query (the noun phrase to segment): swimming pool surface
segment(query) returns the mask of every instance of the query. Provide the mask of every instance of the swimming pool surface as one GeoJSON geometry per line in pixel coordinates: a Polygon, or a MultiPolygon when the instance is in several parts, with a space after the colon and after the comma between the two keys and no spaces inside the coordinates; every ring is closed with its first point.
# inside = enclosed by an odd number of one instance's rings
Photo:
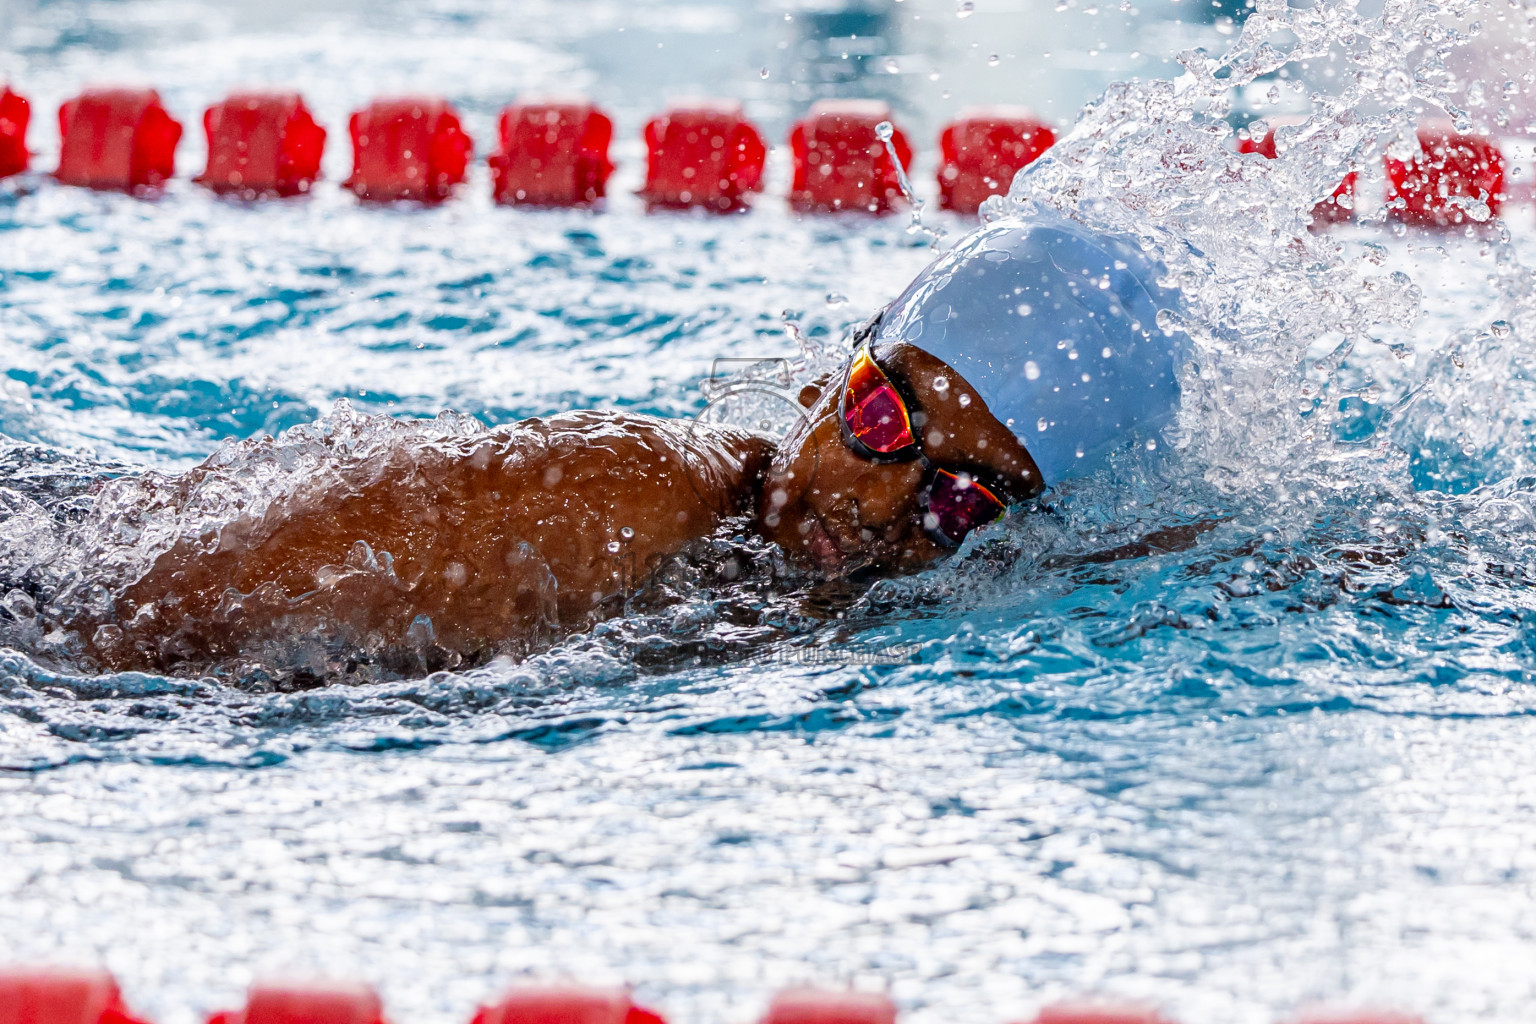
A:
{"type": "MultiPolygon", "coordinates": [[[[889,989],[913,1024],[1003,1022],[1063,996],[1094,992],[1155,1001],[1190,1024],[1266,1021],[1312,1001],[1391,1004],[1442,1022],[1528,1020],[1536,995],[1536,481],[1530,458],[1533,217],[1512,207],[1507,245],[1485,233],[1433,235],[1364,224],[1334,234],[1385,310],[1422,307],[1419,317],[1383,315],[1347,359],[1324,334],[1307,341],[1321,400],[1299,389],[1280,409],[1213,404],[1188,421],[1208,453],[1236,422],[1288,438],[1326,406],[1327,472],[1298,477],[1281,444],[1247,443],[1219,464],[1155,452],[971,542],[954,563],[823,601],[701,580],[672,608],[642,609],[520,664],[306,690],[70,671],[67,645],[25,632],[21,592],[9,596],[0,651],[0,961],[108,965],[136,1011],[167,1024],[238,1003],[251,978],[316,973],[375,982],[400,1024],[460,1022],[509,980],[529,976],[624,982],[679,1024],[751,1021],[774,989],[795,981],[889,989]],[[1152,529],[1194,524],[1204,531],[1188,550],[1099,558],[1152,529]]],[[[638,199],[638,126],[680,82],[662,75],[627,93],[621,84],[656,42],[718,50],[732,96],[761,81],[751,47],[730,50],[751,5],[553,5],[519,16],[486,3],[282,9],[270,21],[192,2],[11,6],[3,66],[32,100],[45,169],[53,105],[90,80],[152,80],[189,128],[178,164],[201,167],[200,108],[248,80],[299,87],[332,133],[325,184],[303,201],[244,205],[215,199],[183,179],[152,202],[26,181],[0,192],[0,435],[0,578],[68,562],[61,526],[28,503],[76,472],[46,450],[177,471],[236,440],[311,423],[366,432],[365,416],[463,414],[489,424],[590,405],[694,416],[715,359],[801,358],[785,313],[817,353],[899,290],[932,256],[903,220],[797,220],[782,208],[782,152],[767,197],[746,217],[642,216],[638,199]],[[622,176],[605,214],[494,208],[482,165],[458,200],[434,209],[361,208],[334,184],[346,173],[345,112],[374,93],[430,88],[458,102],[483,155],[500,104],[553,81],[596,91],[620,121],[622,176]]],[[[755,94],[775,140],[799,100],[786,91],[755,94]]]]}

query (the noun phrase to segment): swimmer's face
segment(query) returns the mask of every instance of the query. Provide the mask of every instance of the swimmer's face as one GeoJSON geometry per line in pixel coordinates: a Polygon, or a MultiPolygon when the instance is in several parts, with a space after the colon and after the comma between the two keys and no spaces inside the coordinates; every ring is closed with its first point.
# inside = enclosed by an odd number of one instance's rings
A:
{"type": "Polygon", "coordinates": [[[790,552],[805,557],[832,573],[867,565],[909,571],[922,567],[951,549],[928,510],[936,472],[947,472],[978,484],[1005,505],[1031,498],[1042,490],[1041,477],[1031,457],[1011,431],[992,416],[975,390],[943,362],[909,344],[878,346],[873,356],[906,405],[916,446],[904,461],[880,462],[853,450],[839,404],[848,379],[849,367],[805,389],[800,398],[809,412],[777,450],[763,491],[758,516],[763,534],[790,552]]]}

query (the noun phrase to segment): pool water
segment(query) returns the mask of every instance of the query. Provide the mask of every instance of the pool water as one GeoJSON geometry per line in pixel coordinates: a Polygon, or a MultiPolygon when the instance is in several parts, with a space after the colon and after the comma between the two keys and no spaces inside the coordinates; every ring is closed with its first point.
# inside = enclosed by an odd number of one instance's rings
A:
{"type": "MultiPolygon", "coordinates": [[[[678,1024],[752,1021],[773,989],[799,981],[889,990],[913,1023],[1011,1021],[1061,997],[1093,992],[1154,1002],[1190,1024],[1268,1021],[1312,1002],[1387,1003],[1437,1020],[1526,1021],[1536,996],[1536,455],[1530,357],[1536,234],[1529,205],[1462,233],[1396,231],[1370,208],[1366,223],[1266,249],[1261,227],[1300,205],[1305,169],[1219,163],[1171,94],[1132,90],[1108,98],[1019,198],[1130,189],[1188,244],[1158,243],[1196,303],[1189,324],[1202,350],[1170,437],[969,541],[957,558],[915,578],[798,593],[767,578],[681,580],[676,604],[647,606],[521,663],[293,690],[280,663],[261,681],[88,675],[72,665],[69,643],[33,623],[35,587],[0,596],[0,961],[108,965],[142,1015],[174,1024],[238,1003],[252,977],[324,974],[378,984],[394,1021],[447,1024],[519,977],[623,981],[678,1024]],[[1118,143],[1098,129],[1136,104],[1155,126],[1118,143]],[[1146,534],[1178,528],[1189,543],[1133,548],[1146,534]]],[[[344,111],[376,92],[429,87],[455,99],[485,152],[494,110],[521,90],[568,82],[612,103],[627,138],[684,74],[649,53],[654,42],[711,51],[779,137],[797,101],[736,38],[768,5],[550,5],[518,15],[489,5],[285,8],[278,24],[206,4],[132,2],[10,7],[6,62],[35,105],[44,168],[52,105],[88,80],[151,77],[183,120],[241,80],[299,85],[332,133],[325,184],[302,201],[248,205],[217,200],[181,179],[152,202],[61,188],[34,176],[0,193],[0,434],[0,579],[51,582],[78,570],[96,481],[128,464],[171,474],[217,451],[236,471],[259,466],[225,441],[290,430],[277,448],[300,453],[307,431],[374,432],[377,416],[437,416],[444,432],[592,405],[692,417],[720,366],[783,357],[795,373],[836,359],[844,330],[894,295],[933,255],[903,219],[795,219],[779,201],[787,167],[775,153],[768,196],[746,217],[642,216],[634,145],[606,213],[495,209],[482,167],[458,200],[434,209],[363,209],[333,186],[345,174],[344,111]]],[[[200,133],[188,131],[181,167],[200,164],[200,133]]],[[[725,547],[748,562],[772,555],[745,540],[725,547]]]]}

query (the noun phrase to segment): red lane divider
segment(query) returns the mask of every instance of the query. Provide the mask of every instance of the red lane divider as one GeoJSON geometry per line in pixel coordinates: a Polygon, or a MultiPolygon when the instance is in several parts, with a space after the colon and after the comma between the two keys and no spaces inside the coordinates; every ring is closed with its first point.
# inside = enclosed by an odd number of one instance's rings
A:
{"type": "Polygon", "coordinates": [[[504,108],[499,119],[500,148],[488,160],[493,180],[493,197],[497,203],[548,206],[571,206],[592,204],[605,196],[606,182],[614,167],[607,154],[614,129],[610,118],[586,100],[521,101],[504,108]]]}
{"type": "Polygon", "coordinates": [[[650,208],[673,208],[700,207],[724,213],[744,208],[747,194],[761,190],[767,149],[759,131],[746,119],[741,104],[731,101],[696,100],[674,106],[648,122],[643,132],[648,151],[647,176],[640,194],[650,208]]]}
{"type": "Polygon", "coordinates": [[[0,90],[0,178],[20,173],[28,168],[29,154],[25,144],[26,133],[30,117],[30,103],[7,86],[0,90]]]}
{"type": "Polygon", "coordinates": [[[116,981],[109,972],[102,970],[33,969],[29,970],[0,970],[0,1024],[143,1024],[128,1013],[123,1004],[116,981]]]}
{"type": "Polygon", "coordinates": [[[241,1010],[216,1012],[207,1018],[207,1024],[384,1024],[381,1000],[372,988],[365,985],[334,982],[313,982],[293,984],[258,984],[249,991],[246,1008],[241,1010]]]}
{"type": "Polygon", "coordinates": [[[205,110],[203,121],[208,141],[207,168],[197,181],[215,192],[237,194],[251,199],[260,196],[293,196],[307,191],[318,176],[327,132],[317,124],[297,92],[254,93],[237,93],[205,110]]]}
{"type": "Polygon", "coordinates": [[[894,1024],[897,1014],[896,1006],[889,998],[881,994],[846,991],[831,991],[808,988],[796,988],[782,991],[775,996],[760,1024],[894,1024]]]}
{"type": "Polygon", "coordinates": [[[966,107],[942,132],[940,138],[941,164],[938,173],[941,207],[963,213],[975,213],[986,198],[999,193],[1006,193],[1016,173],[1042,155],[1055,141],[1054,131],[1021,106],[966,107]]]}
{"type": "Polygon", "coordinates": [[[1491,141],[1481,136],[1457,133],[1450,125],[1435,123],[1420,126],[1417,133],[1421,154],[1405,162],[1386,157],[1389,212],[1396,219],[1413,225],[1454,226],[1470,221],[1488,219],[1468,217],[1465,207],[1452,200],[1461,199],[1486,202],[1490,216],[1498,216],[1504,197],[1504,159],[1491,141]]]}
{"type": "MultiPolygon", "coordinates": [[[[1341,223],[1353,218],[1358,172],[1349,172],[1342,179],[1340,184],[1330,196],[1317,204],[1311,212],[1312,223],[1341,223]],[[1346,199],[1342,204],[1338,201],[1342,198],[1346,199]]],[[[1251,136],[1239,137],[1238,151],[1245,154],[1257,153],[1269,159],[1276,159],[1278,155],[1275,134],[1277,128],[1296,125],[1304,122],[1304,118],[1282,117],[1269,119],[1269,128],[1261,139],[1255,140],[1251,136]]]]}
{"type": "Polygon", "coordinates": [[[354,171],[343,185],[363,199],[374,201],[412,200],[434,204],[450,197],[454,185],[463,182],[473,142],[462,128],[455,112],[446,101],[426,96],[376,100],[351,116],[349,125],[354,151],[354,171]]]}
{"type": "MultiPolygon", "coordinates": [[[[881,100],[830,100],[814,103],[807,117],[795,125],[789,138],[795,169],[789,200],[792,207],[800,212],[827,212],[854,210],[885,214],[901,194],[897,172],[875,130],[879,122],[893,120],[889,106],[881,100]]],[[[911,165],[912,148],[898,127],[891,140],[902,165],[911,165]]]]}
{"type": "MultiPolygon", "coordinates": [[[[767,147],[738,102],[698,100],[675,105],[648,122],[643,133],[649,155],[642,196],[648,208],[697,207],[721,212],[742,209],[751,193],[761,191],[767,147]]],[[[515,102],[501,113],[498,150],[488,158],[497,203],[557,206],[588,205],[603,199],[613,166],[608,153],[614,128],[610,118],[584,99],[515,102]]],[[[473,145],[452,107],[440,98],[379,99],[350,117],[354,170],[342,185],[365,200],[441,202],[464,180],[473,145]]],[[[305,193],[318,177],[326,135],[295,92],[237,93],[204,112],[209,164],[196,181],[215,191],[253,198],[305,193]]],[[[182,130],[152,90],[92,88],[59,108],[62,145],[56,177],[63,184],[132,192],[156,189],[174,174],[174,155],[182,130]]],[[[901,194],[897,169],[875,128],[892,117],[888,104],[875,100],[819,100],[789,134],[794,176],[787,201],[796,212],[889,212],[901,194]]],[[[1401,223],[1453,227],[1498,216],[1507,201],[1530,198],[1530,187],[1507,182],[1504,156],[1492,140],[1431,122],[1417,129],[1420,153],[1407,161],[1386,158],[1388,212],[1401,223]]],[[[988,196],[1005,192],[1015,174],[1049,150],[1056,138],[1052,129],[1019,106],[966,107],[940,135],[939,199],[942,208],[973,213],[988,196]]],[[[7,86],[0,90],[0,178],[27,169],[28,102],[7,86]]],[[[1351,171],[1312,213],[1314,223],[1352,219],[1359,176],[1351,171]]],[[[1280,117],[1261,138],[1239,135],[1237,151],[1277,158],[1276,129],[1301,120],[1280,117]]],[[[904,132],[895,128],[890,142],[902,164],[910,165],[913,151],[904,132]]]]}
{"type": "MultiPolygon", "coordinates": [[[[0,969],[0,1024],[144,1024],[125,1010],[116,981],[107,970],[26,969],[0,969]]],[[[373,987],[355,983],[318,981],[291,983],[259,983],[250,989],[244,1009],[211,1013],[206,1024],[386,1024],[380,999],[373,987]]],[[[667,1024],[661,1015],[636,1005],[626,988],[596,988],[565,984],[516,986],[495,1002],[479,1007],[470,1024],[667,1024]]],[[[772,1000],[759,1024],[895,1024],[898,1009],[886,994],[797,987],[780,991],[772,1000]]],[[[1106,1002],[1068,1002],[1043,1008],[1030,1024],[1172,1024],[1160,1011],[1146,1005],[1106,1002]]],[[[1293,1024],[1424,1024],[1421,1017],[1380,1010],[1324,1010],[1293,1017],[1293,1024]]]]}
{"type": "Polygon", "coordinates": [[[471,1024],[666,1024],[662,1017],[633,1003],[627,990],[587,988],[571,986],[529,987],[511,989],[498,1003],[479,1008],[471,1024]]]}
{"type": "Polygon", "coordinates": [[[158,93],[151,89],[93,88],[60,106],[59,115],[62,144],[57,179],[64,184],[114,191],[156,190],[174,174],[174,154],[183,129],[162,106],[158,93]]]}

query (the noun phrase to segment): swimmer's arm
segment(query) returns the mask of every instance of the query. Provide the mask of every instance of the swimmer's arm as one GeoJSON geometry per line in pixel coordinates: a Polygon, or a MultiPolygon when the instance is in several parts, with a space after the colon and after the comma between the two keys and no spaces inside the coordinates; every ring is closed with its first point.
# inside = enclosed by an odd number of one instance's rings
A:
{"type": "Polygon", "coordinates": [[[1136,540],[1113,548],[1082,554],[1054,556],[1043,561],[1044,567],[1054,569],[1090,564],[1101,564],[1146,557],[1156,554],[1183,552],[1194,547],[1202,535],[1212,530],[1226,520],[1218,518],[1154,530],[1136,540]]]}

